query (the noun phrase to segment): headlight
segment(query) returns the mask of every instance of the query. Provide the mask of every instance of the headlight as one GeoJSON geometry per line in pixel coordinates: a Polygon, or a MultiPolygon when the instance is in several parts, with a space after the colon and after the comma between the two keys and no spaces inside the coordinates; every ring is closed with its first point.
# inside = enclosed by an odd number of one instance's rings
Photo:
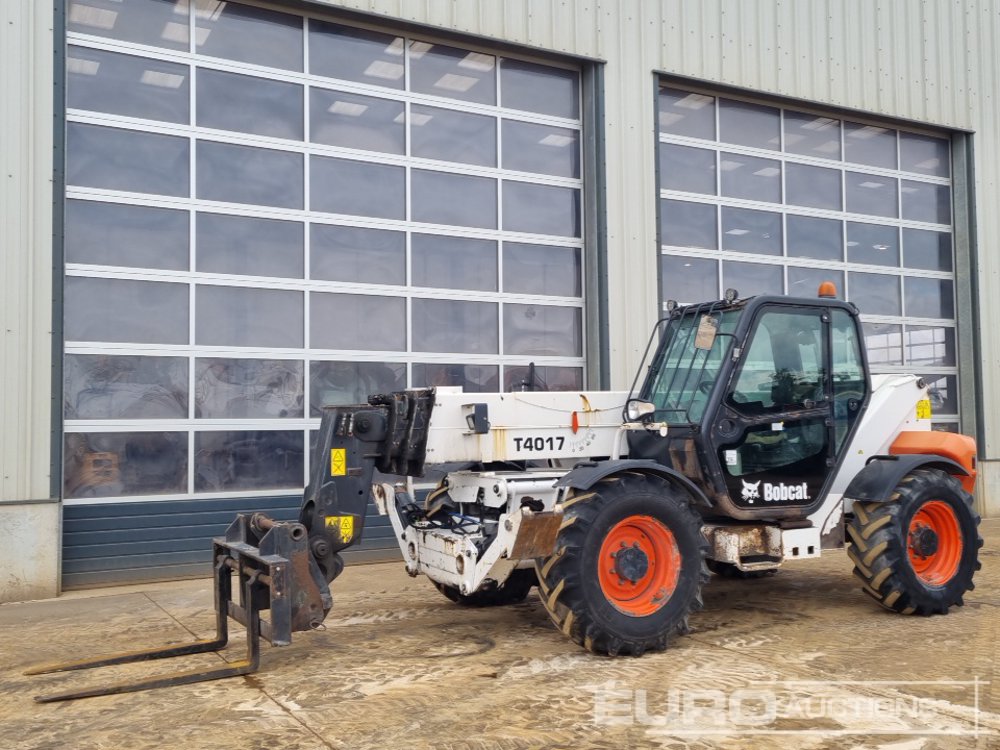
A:
{"type": "Polygon", "coordinates": [[[626,407],[626,414],[628,421],[633,422],[640,421],[642,417],[655,413],[655,406],[653,403],[636,399],[629,401],[626,407]]]}

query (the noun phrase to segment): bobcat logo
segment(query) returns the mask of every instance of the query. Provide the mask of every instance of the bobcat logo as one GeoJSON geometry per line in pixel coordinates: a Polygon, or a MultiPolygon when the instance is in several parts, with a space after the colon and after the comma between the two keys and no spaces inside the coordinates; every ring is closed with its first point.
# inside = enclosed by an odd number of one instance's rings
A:
{"type": "Polygon", "coordinates": [[[761,483],[760,479],[757,483],[749,483],[745,480],[741,480],[743,484],[742,494],[742,498],[749,503],[753,503],[755,500],[760,498],[759,489],[761,483]]]}

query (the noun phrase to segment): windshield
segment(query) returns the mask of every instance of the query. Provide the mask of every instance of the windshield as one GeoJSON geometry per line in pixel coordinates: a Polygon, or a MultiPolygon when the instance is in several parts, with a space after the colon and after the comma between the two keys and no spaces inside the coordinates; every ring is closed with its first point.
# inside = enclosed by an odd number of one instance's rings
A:
{"type": "Polygon", "coordinates": [[[700,421],[724,359],[729,353],[733,339],[731,335],[736,326],[741,310],[714,311],[705,305],[683,310],[678,316],[664,322],[661,341],[641,392],[641,398],[653,403],[656,408],[655,420],[678,424],[692,424],[700,421]]]}

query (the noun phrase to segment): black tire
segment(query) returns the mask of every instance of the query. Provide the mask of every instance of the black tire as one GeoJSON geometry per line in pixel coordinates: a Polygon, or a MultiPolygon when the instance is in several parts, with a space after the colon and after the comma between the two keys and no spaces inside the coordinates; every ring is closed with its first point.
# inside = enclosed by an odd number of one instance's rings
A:
{"type": "Polygon", "coordinates": [[[468,595],[461,594],[458,588],[432,581],[433,585],[449,600],[463,606],[476,607],[486,607],[510,605],[524,601],[528,595],[532,587],[538,584],[534,569],[527,568],[514,570],[502,586],[496,588],[478,591],[468,595]]]}
{"type": "MultiPolygon", "coordinates": [[[[981,567],[977,554],[983,543],[978,531],[980,518],[973,508],[973,499],[956,478],[940,470],[918,469],[903,478],[889,501],[882,503],[854,503],[854,516],[847,528],[851,544],[846,552],[854,564],[854,574],[863,582],[863,590],[884,608],[900,613],[926,615],[947,613],[952,605],[962,606],[964,593],[974,588],[973,576],[981,567]],[[926,531],[922,521],[932,509],[954,519],[954,533],[933,534],[930,540],[922,540],[916,536],[926,531]],[[914,565],[928,565],[929,569],[919,572],[914,565]],[[914,522],[916,531],[910,532],[914,522]],[[916,564],[910,554],[916,555],[916,564]]],[[[949,521],[941,526],[947,530],[949,521]]]]}
{"type": "Polygon", "coordinates": [[[725,578],[742,579],[746,580],[763,578],[774,575],[778,569],[771,569],[746,571],[740,570],[735,564],[708,559],[706,562],[709,571],[725,578]]]}
{"type": "MultiPolygon", "coordinates": [[[[662,477],[627,472],[602,480],[587,492],[571,492],[563,503],[564,515],[554,555],[536,562],[541,598],[555,626],[575,642],[592,652],[614,656],[621,654],[642,655],[645,651],[662,651],[674,635],[688,633],[688,614],[702,608],[701,587],[709,578],[705,562],[707,544],[701,532],[702,518],[691,508],[689,496],[662,477]],[[661,598],[661,589],[646,603],[659,609],[645,614],[628,614],[605,592],[598,569],[603,543],[627,519],[652,519],[672,534],[674,560],[679,559],[673,591],[661,598]]],[[[635,585],[641,586],[646,574],[636,572],[635,585]]],[[[619,561],[616,555],[610,575],[618,569],[619,561]]],[[[617,573],[619,583],[624,583],[623,574],[617,573]]],[[[647,559],[649,572],[655,561],[647,559]]]]}

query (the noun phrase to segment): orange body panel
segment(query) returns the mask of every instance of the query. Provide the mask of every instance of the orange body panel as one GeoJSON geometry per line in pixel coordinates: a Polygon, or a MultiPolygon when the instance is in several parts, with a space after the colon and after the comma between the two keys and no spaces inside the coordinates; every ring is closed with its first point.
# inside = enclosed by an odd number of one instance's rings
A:
{"type": "Polygon", "coordinates": [[[908,454],[935,455],[950,459],[961,465],[969,472],[968,476],[959,477],[964,489],[971,494],[974,490],[977,475],[976,466],[976,444],[974,439],[966,435],[937,431],[918,432],[914,431],[905,431],[900,433],[889,449],[891,454],[908,454]]]}

